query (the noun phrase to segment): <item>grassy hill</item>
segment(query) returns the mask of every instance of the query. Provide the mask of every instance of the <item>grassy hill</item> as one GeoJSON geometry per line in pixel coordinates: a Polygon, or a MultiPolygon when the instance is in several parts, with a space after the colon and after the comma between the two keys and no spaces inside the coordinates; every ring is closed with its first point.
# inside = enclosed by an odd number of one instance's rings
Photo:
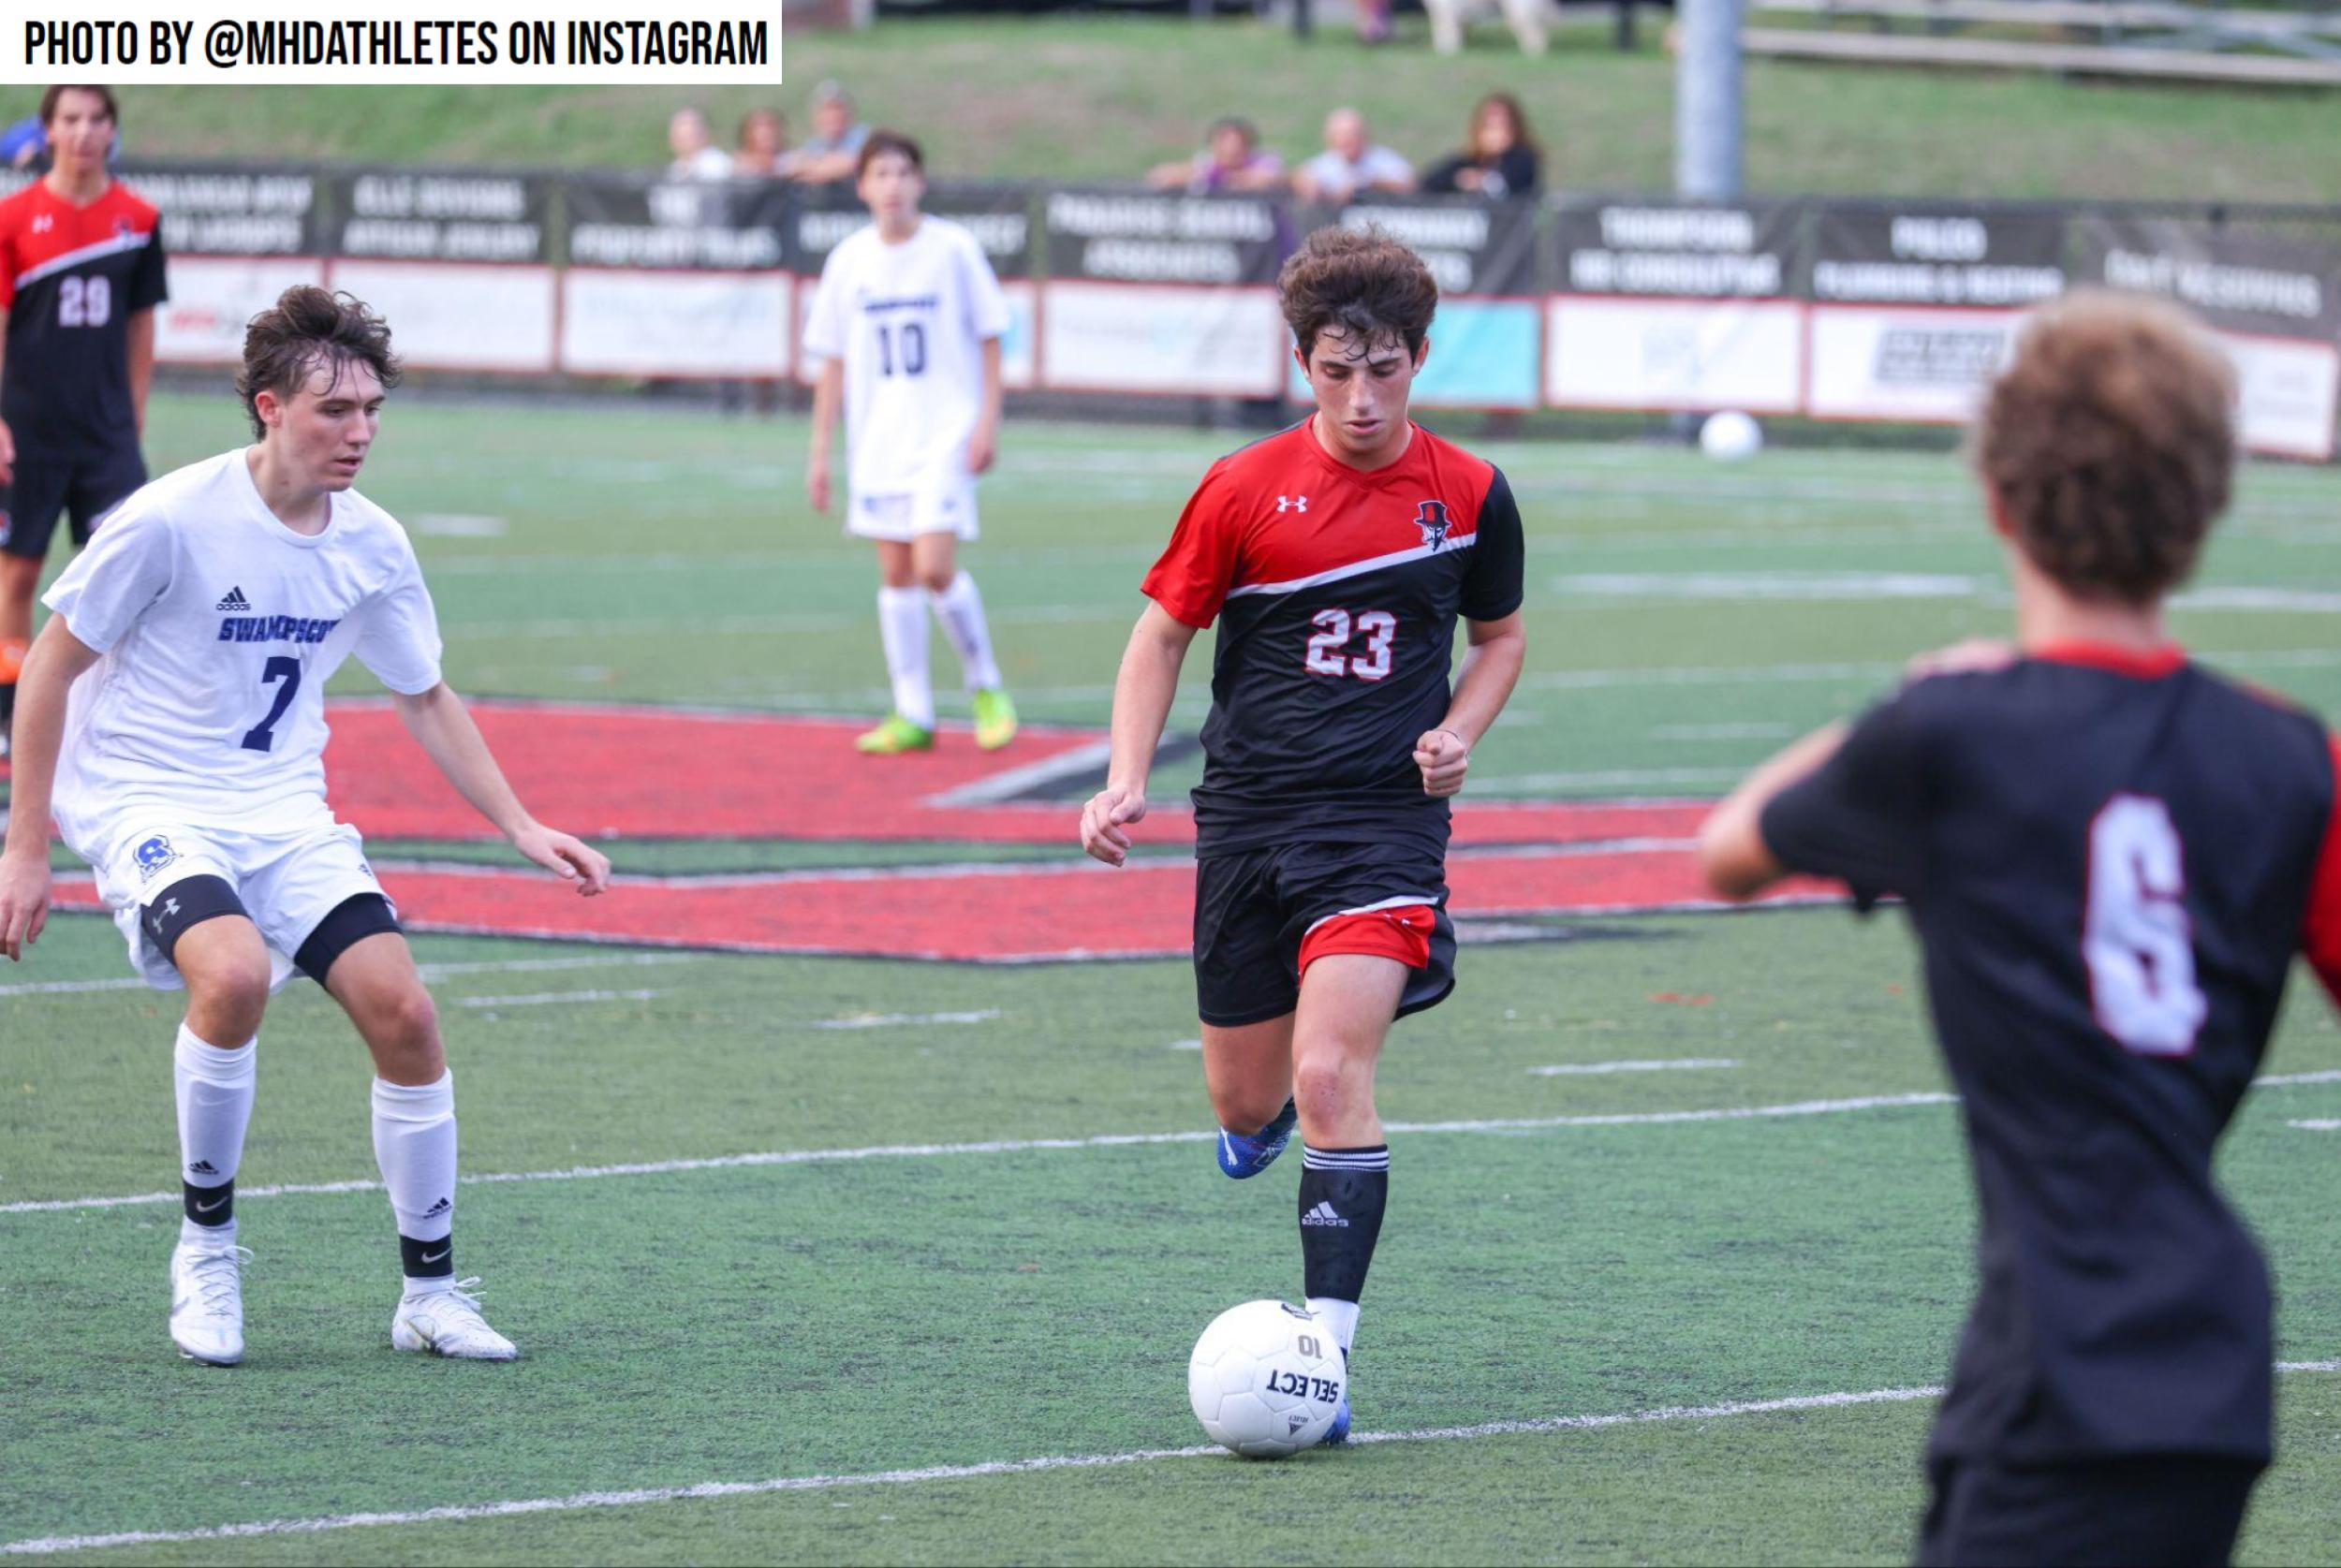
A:
{"type": "MultiPolygon", "coordinates": [[[[1288,158],[1315,151],[1323,112],[1338,103],[1364,107],[1381,138],[1419,160],[1439,155],[1460,139],[1469,102],[1490,89],[1519,93],[1550,155],[1550,180],[1567,188],[1661,189],[1671,183],[1671,60],[1656,47],[1620,56],[1598,28],[1567,32],[1545,60],[1523,59],[1500,27],[1483,27],[1460,59],[1432,55],[1416,30],[1395,47],[1368,51],[1336,31],[1305,44],[1257,22],[1062,18],[892,22],[859,37],[797,37],[788,40],[785,86],[710,88],[696,94],[636,87],[131,88],[125,91],[125,135],[135,150],[255,159],[287,155],[476,163],[645,166],[663,160],[666,115],[687,95],[726,130],[746,108],[774,103],[804,135],[812,84],[833,76],[856,89],[869,117],[923,135],[938,174],[1119,179],[1192,149],[1203,122],[1223,111],[1249,114],[1288,158]]],[[[2043,76],[1994,76],[1750,62],[1746,85],[1748,185],[1757,190],[2014,198],[2103,198],[2341,202],[2341,162],[2330,151],[2341,95],[2066,81],[2043,76]]],[[[0,113],[28,110],[37,88],[0,86],[0,113]]]]}

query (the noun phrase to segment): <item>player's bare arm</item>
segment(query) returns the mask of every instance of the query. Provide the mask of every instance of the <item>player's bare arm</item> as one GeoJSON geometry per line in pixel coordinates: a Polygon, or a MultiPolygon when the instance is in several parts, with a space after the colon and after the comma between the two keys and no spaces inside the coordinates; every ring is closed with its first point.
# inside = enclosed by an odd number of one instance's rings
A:
{"type": "Polygon", "coordinates": [[[985,339],[980,346],[983,385],[981,412],[968,444],[967,463],[970,473],[979,476],[989,471],[996,459],[1003,403],[1002,346],[998,337],[985,339]]]}
{"type": "Polygon", "coordinates": [[[1197,629],[1181,622],[1150,600],[1133,630],[1117,676],[1111,730],[1111,755],[1107,785],[1085,804],[1080,820],[1082,849],[1093,857],[1117,867],[1124,864],[1133,840],[1126,829],[1143,818],[1147,809],[1145,791],[1154,755],[1175,696],[1181,667],[1197,629]]]}
{"type": "Polygon", "coordinates": [[[608,857],[572,836],[535,821],[520,801],[461,699],[444,681],[421,694],[394,696],[394,704],[404,725],[441,771],[473,807],[500,830],[524,857],[576,884],[581,896],[596,896],[607,888],[611,867],[608,857]]]}
{"type": "Polygon", "coordinates": [[[817,512],[827,514],[831,504],[832,485],[832,438],[842,401],[845,369],[841,359],[832,359],[825,363],[816,383],[805,484],[808,502],[817,512]]]}
{"type": "MultiPolygon", "coordinates": [[[[0,485],[13,482],[13,466],[15,452],[12,433],[4,419],[0,419],[0,485]]],[[[0,307],[0,375],[5,374],[6,354],[5,349],[7,332],[11,312],[7,309],[0,307]]]]}
{"type": "MultiPolygon", "coordinates": [[[[155,361],[155,311],[149,308],[134,313],[128,319],[125,330],[126,369],[136,430],[142,436],[155,361]]],[[[5,331],[5,322],[0,322],[0,331],[5,331]]]]}
{"type": "Polygon", "coordinates": [[[72,635],[64,615],[52,616],[26,659],[20,680],[15,723],[9,821],[5,852],[0,854],[0,954],[18,961],[44,929],[52,890],[49,841],[52,788],[66,719],[67,693],[73,681],[101,657],[72,635]]]}
{"type": "Polygon", "coordinates": [[[1834,722],[1800,740],[1757,769],[1712,813],[1701,827],[1698,849],[1701,870],[1715,891],[1734,901],[1750,900],[1789,873],[1763,839],[1759,824],[1765,808],[1778,794],[1815,772],[1837,752],[1848,730],[1843,722],[1834,722]]]}
{"type": "Polygon", "coordinates": [[[1497,719],[1517,681],[1524,662],[1525,641],[1522,614],[1518,611],[1494,622],[1465,621],[1469,646],[1460,667],[1449,710],[1439,725],[1419,738],[1414,754],[1426,795],[1442,799],[1457,795],[1464,785],[1472,749],[1497,719]]]}

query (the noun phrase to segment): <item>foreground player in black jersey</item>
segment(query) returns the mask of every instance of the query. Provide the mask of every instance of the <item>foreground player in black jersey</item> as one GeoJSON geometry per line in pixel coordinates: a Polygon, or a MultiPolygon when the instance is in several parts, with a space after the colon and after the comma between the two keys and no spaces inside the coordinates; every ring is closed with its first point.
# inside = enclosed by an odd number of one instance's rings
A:
{"type": "Polygon", "coordinates": [[[2212,1181],[2212,1151],[2260,1062],[2294,953],[2304,952],[2328,988],[2341,987],[2341,844],[2335,843],[2335,752],[2317,719],[2194,667],[2165,633],[2161,602],[2188,575],[2231,482],[2233,376],[2218,349],[2173,307],[2085,293],[2042,311],[1992,392],[1972,440],[1986,502],[2015,586],[2018,645],[1970,644],[1914,666],[1911,681],[1856,723],[1811,736],[1754,774],[1705,825],[1701,853],[1716,889],[1744,899],[1794,870],[1847,880],[1863,906],[1886,893],[1906,899],[1922,945],[1935,1025],[1963,1102],[1980,1203],[1980,1287],[1929,1449],[1933,1496],[1919,1553],[1924,1564],[2225,1562],[2271,1443],[2272,1299],[2261,1255],[2212,1181]]]}
{"type": "MultiPolygon", "coordinates": [[[[1326,229],[1313,236],[1280,276],[1283,308],[1318,406],[1308,420],[1214,464],[1142,588],[1148,597],[1116,680],[1109,784],[1084,807],[1081,833],[1088,854],[1119,866],[1146,811],[1145,784],[1187,648],[1197,631],[1219,620],[1203,784],[1195,791],[1198,840],[1195,960],[1208,1092],[1221,1127],[1219,1164],[1237,1180],[1254,1176],[1283,1150],[1297,1119],[1305,1145],[1299,1204],[1307,1302],[1347,1352],[1385,1206],[1390,1158],[1372,1093],[1377,1058],[1394,1018],[1436,1004],[1453,987],[1454,934],[1445,908],[1448,799],[1462,789],[1471,749],[1501,712],[1524,662],[1522,523],[1501,473],[1410,422],[1407,392],[1425,358],[1436,288],[1420,257],[1381,234],[1326,229]],[[1450,691],[1454,633],[1460,617],[1470,645],[1450,691]]],[[[1346,1398],[1328,1442],[1347,1436],[1346,1398]]]]}

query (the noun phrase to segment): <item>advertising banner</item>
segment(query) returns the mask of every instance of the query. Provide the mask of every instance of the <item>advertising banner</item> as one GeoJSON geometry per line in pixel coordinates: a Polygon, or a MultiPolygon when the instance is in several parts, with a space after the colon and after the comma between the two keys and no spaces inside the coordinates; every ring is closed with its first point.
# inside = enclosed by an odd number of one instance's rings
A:
{"type": "Polygon", "coordinates": [[[325,183],[333,254],[357,257],[545,265],[552,261],[548,223],[552,181],[537,175],[386,169],[335,173],[325,183]]]}
{"type": "Polygon", "coordinates": [[[116,170],[117,177],[159,210],[165,248],[169,255],[283,256],[329,254],[331,248],[321,223],[321,175],[308,169],[189,165],[163,167],[129,164],[116,170]]]}

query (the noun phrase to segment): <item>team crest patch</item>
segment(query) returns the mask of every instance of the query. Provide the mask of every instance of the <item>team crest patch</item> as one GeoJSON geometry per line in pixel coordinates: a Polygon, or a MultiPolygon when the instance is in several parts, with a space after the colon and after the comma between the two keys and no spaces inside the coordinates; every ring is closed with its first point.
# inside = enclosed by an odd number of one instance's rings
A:
{"type": "Polygon", "coordinates": [[[142,880],[150,880],[155,873],[177,860],[179,857],[165,836],[156,835],[138,844],[134,854],[142,880]]]}
{"type": "Polygon", "coordinates": [[[1424,500],[1419,504],[1415,520],[1421,533],[1424,546],[1436,553],[1445,545],[1451,526],[1450,516],[1443,502],[1436,500],[1424,500]]]}

